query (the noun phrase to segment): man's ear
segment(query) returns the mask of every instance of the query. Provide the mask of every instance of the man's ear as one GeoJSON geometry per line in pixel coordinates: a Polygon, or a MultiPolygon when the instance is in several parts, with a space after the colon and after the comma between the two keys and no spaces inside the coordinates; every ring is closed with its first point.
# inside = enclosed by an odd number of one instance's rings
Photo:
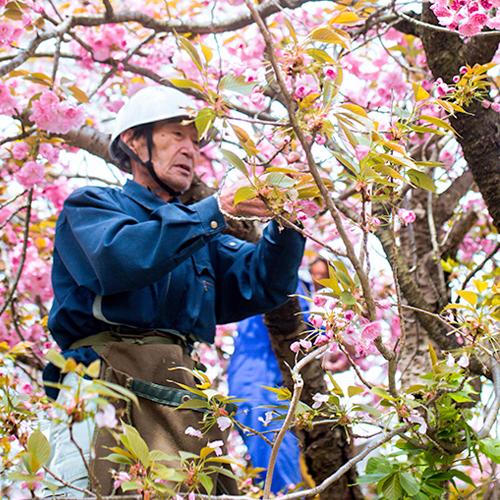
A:
{"type": "Polygon", "coordinates": [[[138,154],[137,148],[138,144],[137,145],[137,140],[133,138],[133,131],[130,129],[125,131],[120,134],[120,139],[136,154],[138,154]]]}

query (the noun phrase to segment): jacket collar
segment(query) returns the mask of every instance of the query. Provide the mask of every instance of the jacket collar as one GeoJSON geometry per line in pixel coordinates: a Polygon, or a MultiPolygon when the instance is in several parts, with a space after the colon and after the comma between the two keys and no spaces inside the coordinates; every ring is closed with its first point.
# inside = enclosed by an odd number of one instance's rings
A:
{"type": "MultiPolygon", "coordinates": [[[[133,180],[129,179],[123,187],[123,191],[126,195],[137,203],[149,210],[153,211],[164,205],[166,202],[147,188],[133,180]]],[[[177,199],[173,199],[172,201],[177,201],[177,199]]]]}

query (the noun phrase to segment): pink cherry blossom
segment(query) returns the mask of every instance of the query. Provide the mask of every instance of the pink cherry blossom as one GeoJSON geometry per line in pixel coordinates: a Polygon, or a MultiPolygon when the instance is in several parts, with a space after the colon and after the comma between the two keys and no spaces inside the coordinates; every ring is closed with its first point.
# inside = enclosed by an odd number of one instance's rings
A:
{"type": "Polygon", "coordinates": [[[28,154],[30,149],[29,145],[25,142],[17,142],[13,144],[12,149],[12,154],[13,158],[17,160],[21,160],[25,159],[28,154]]]}
{"type": "Polygon", "coordinates": [[[323,324],[323,320],[322,316],[315,314],[313,314],[309,316],[309,321],[313,327],[317,328],[321,328],[321,327],[323,324]]]}
{"type": "Polygon", "coordinates": [[[41,143],[39,149],[39,154],[45,158],[50,163],[56,163],[59,157],[59,150],[55,147],[52,145],[48,143],[41,143]]]}
{"type": "Polygon", "coordinates": [[[322,404],[328,402],[329,400],[329,395],[318,393],[316,393],[312,398],[314,402],[312,406],[313,409],[317,409],[321,407],[322,404]]]}
{"type": "Polygon", "coordinates": [[[315,306],[319,307],[323,307],[326,303],[327,302],[327,298],[319,295],[315,295],[313,298],[313,302],[315,306]]]}
{"type": "Polygon", "coordinates": [[[96,425],[100,428],[106,427],[109,428],[114,428],[118,423],[116,417],[116,413],[115,408],[112,404],[108,404],[103,410],[96,413],[95,418],[96,425]]]}
{"type": "Polygon", "coordinates": [[[80,127],[84,121],[84,116],[81,107],[65,102],[60,102],[59,98],[54,92],[49,90],[44,92],[39,98],[32,103],[32,111],[30,118],[37,126],[50,132],[57,133],[68,133],[71,129],[80,127]]]}
{"type": "Polygon", "coordinates": [[[397,215],[403,225],[407,225],[412,223],[416,220],[416,216],[414,212],[412,210],[408,210],[401,208],[397,210],[397,215]]]}
{"type": "Polygon", "coordinates": [[[0,114],[11,115],[15,112],[16,108],[16,102],[9,89],[6,85],[0,82],[0,114]]]}
{"type": "Polygon", "coordinates": [[[369,341],[373,341],[376,338],[381,335],[381,329],[380,324],[378,321],[374,321],[366,324],[363,328],[361,334],[362,338],[369,341]]]}
{"type": "Polygon", "coordinates": [[[346,310],[344,314],[344,318],[348,321],[350,321],[355,317],[355,313],[351,310],[346,310]]]}
{"type": "Polygon", "coordinates": [[[119,489],[123,483],[131,480],[131,478],[130,474],[124,471],[120,471],[116,473],[113,485],[114,490],[115,489],[119,489]]]}
{"type": "Polygon", "coordinates": [[[367,146],[363,145],[357,145],[355,148],[355,155],[359,162],[360,161],[366,157],[370,150],[371,149],[367,146]]]}
{"type": "Polygon", "coordinates": [[[34,161],[29,161],[24,164],[22,168],[15,173],[15,179],[22,185],[26,188],[31,188],[35,185],[41,183],[44,179],[44,168],[41,164],[34,161]]]}
{"type": "Polygon", "coordinates": [[[323,73],[326,79],[333,80],[335,80],[337,73],[336,68],[332,66],[327,66],[323,69],[323,73]]]}
{"type": "Polygon", "coordinates": [[[184,432],[187,435],[192,436],[198,438],[202,438],[203,435],[201,431],[192,427],[193,426],[190,426],[186,428],[184,432]]]}
{"type": "Polygon", "coordinates": [[[223,416],[219,416],[216,421],[218,426],[221,431],[224,431],[232,426],[232,421],[229,417],[223,416]]]}
{"type": "Polygon", "coordinates": [[[217,456],[221,456],[222,454],[222,447],[224,446],[224,442],[221,440],[215,440],[217,441],[209,442],[207,443],[207,447],[214,449],[217,456]]]}

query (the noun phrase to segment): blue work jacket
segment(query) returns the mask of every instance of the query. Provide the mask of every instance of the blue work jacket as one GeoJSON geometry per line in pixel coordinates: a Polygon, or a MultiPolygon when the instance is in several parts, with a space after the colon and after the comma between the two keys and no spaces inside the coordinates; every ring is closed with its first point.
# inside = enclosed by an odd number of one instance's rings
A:
{"type": "Polygon", "coordinates": [[[143,329],[166,328],[189,334],[202,341],[213,342],[216,323],[224,324],[273,309],[285,301],[297,286],[297,272],[303,253],[305,240],[297,232],[287,229],[280,230],[274,221],[265,228],[263,238],[255,245],[222,233],[226,225],[215,198],[210,197],[187,206],[176,200],[167,203],[143,186],[130,180],[123,188],[87,187],[78,189],[67,198],[57,223],[52,277],[54,300],[50,313],[48,325],[53,337],[66,356],[87,363],[98,357],[91,348],[68,349],[77,340],[110,329],[109,324],[126,325],[143,329]]]}

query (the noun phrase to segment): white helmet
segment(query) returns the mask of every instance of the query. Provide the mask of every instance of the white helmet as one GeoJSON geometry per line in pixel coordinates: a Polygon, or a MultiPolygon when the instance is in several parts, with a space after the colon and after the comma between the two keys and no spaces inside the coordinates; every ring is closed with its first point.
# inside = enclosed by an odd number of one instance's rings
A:
{"type": "Polygon", "coordinates": [[[126,172],[130,172],[130,168],[128,162],[124,162],[123,153],[118,146],[120,135],[125,131],[137,126],[169,119],[175,119],[192,118],[195,110],[194,103],[192,99],[178,90],[172,88],[161,86],[152,86],[141,89],[133,95],[125,105],[121,108],[116,117],[113,130],[111,136],[108,150],[112,160],[119,164],[120,168],[126,172]]]}

